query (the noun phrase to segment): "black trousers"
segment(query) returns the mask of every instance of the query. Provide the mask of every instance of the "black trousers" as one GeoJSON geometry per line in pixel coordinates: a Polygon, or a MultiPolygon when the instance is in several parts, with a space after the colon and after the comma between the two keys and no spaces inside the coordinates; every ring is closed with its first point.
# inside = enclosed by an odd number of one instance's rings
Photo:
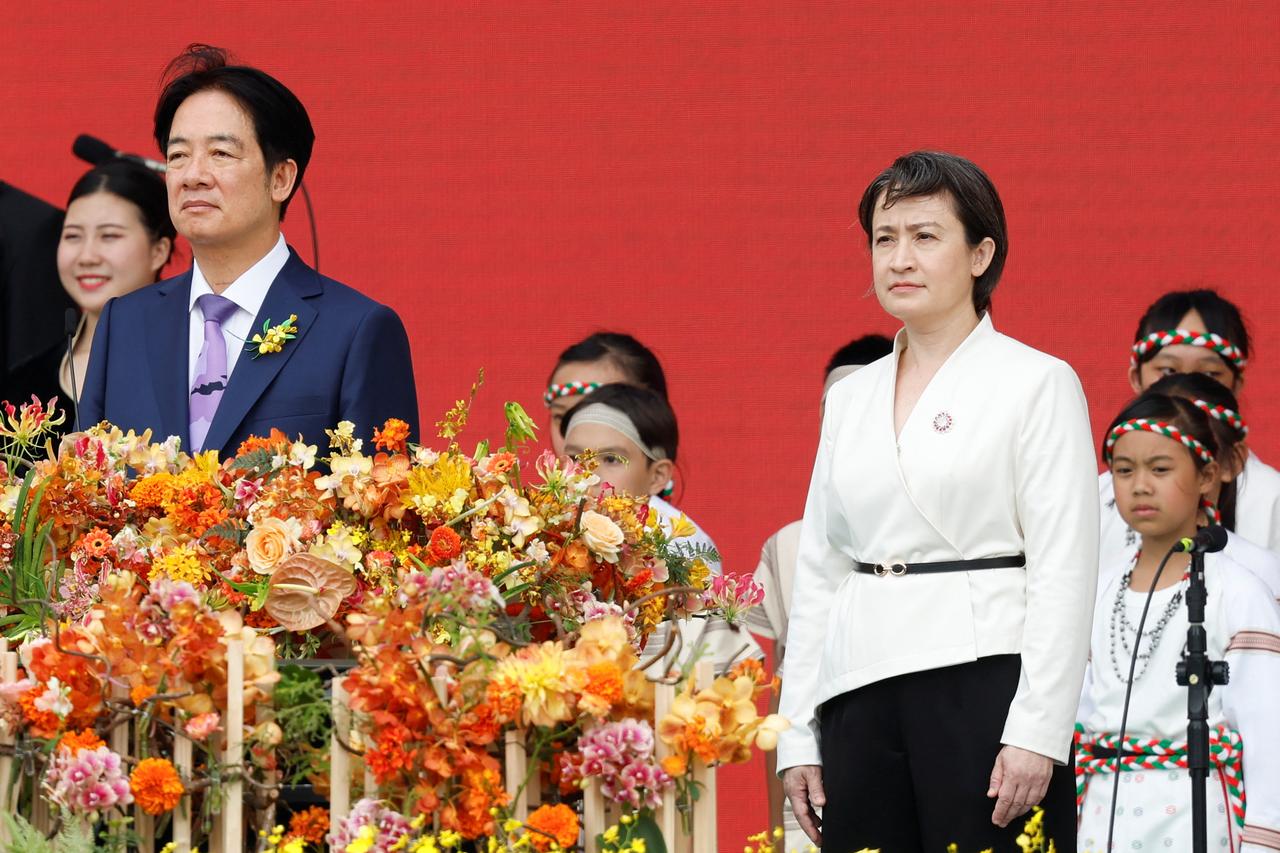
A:
{"type": "MultiPolygon", "coordinates": [[[[1021,663],[1018,654],[985,657],[974,662],[890,678],[844,694],[821,705],[819,716],[825,799],[822,824],[823,853],[844,853],[869,848],[888,853],[943,853],[951,842],[966,853],[991,847],[998,853],[1018,850],[1016,840],[1027,817],[1016,818],[1003,830],[990,821],[996,802],[986,796],[1008,709],[1018,685],[1021,663]]],[[[1046,837],[1052,839],[1060,852],[1076,849],[1076,822],[1073,766],[1056,767],[1044,801],[1046,837]]]]}

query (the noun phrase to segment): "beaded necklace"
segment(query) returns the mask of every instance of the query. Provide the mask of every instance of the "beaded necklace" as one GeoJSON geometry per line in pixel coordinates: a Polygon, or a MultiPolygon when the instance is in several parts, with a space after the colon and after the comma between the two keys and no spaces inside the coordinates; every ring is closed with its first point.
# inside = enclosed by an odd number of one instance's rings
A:
{"type": "MultiPolygon", "coordinates": [[[[1167,626],[1181,605],[1190,575],[1188,570],[1183,576],[1176,591],[1165,608],[1155,626],[1138,634],[1136,626],[1128,619],[1126,594],[1129,590],[1133,567],[1124,575],[1119,585],[1110,620],[1110,659],[1117,679],[1122,683],[1129,683],[1127,677],[1127,665],[1122,668],[1118,652],[1117,645],[1122,649],[1126,663],[1133,657],[1134,649],[1129,643],[1128,634],[1134,633],[1134,644],[1138,649],[1142,649],[1142,640],[1146,639],[1146,652],[1140,651],[1136,654],[1140,665],[1134,676],[1134,681],[1141,679],[1146,672],[1167,626]]],[[[1140,556],[1140,552],[1134,557],[1134,568],[1140,556]]]]}

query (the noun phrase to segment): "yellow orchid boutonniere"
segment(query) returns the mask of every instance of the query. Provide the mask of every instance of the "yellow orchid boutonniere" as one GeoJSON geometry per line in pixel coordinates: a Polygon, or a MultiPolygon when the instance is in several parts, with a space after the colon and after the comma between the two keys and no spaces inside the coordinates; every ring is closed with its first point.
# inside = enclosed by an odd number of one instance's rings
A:
{"type": "Polygon", "coordinates": [[[262,333],[256,334],[246,343],[246,350],[253,351],[255,359],[261,355],[281,352],[286,342],[295,339],[298,329],[296,325],[297,315],[291,314],[285,322],[272,326],[269,318],[264,322],[262,333]]]}

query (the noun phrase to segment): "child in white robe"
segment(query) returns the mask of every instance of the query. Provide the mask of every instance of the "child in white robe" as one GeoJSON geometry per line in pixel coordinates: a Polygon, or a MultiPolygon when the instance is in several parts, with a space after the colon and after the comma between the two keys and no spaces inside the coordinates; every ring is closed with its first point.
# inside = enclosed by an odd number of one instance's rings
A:
{"type": "MultiPolygon", "coordinates": [[[[1195,534],[1203,497],[1215,489],[1219,466],[1209,448],[1216,445],[1207,414],[1185,399],[1148,392],[1130,404],[1109,429],[1104,452],[1114,477],[1117,508],[1129,526],[1141,536],[1141,549],[1129,566],[1113,571],[1099,598],[1091,640],[1091,658],[1079,717],[1081,728],[1076,755],[1080,803],[1079,851],[1106,851],[1116,771],[1120,775],[1113,850],[1191,850],[1191,779],[1186,769],[1187,691],[1175,682],[1175,668],[1185,645],[1188,623],[1185,602],[1190,556],[1175,553],[1157,579],[1157,567],[1178,541],[1195,534]],[[1137,652],[1124,744],[1115,756],[1134,646],[1137,652]],[[1153,590],[1147,620],[1138,637],[1140,615],[1149,590],[1153,590]]],[[[1211,736],[1211,775],[1207,785],[1208,849],[1247,853],[1280,850],[1280,730],[1274,711],[1280,704],[1280,609],[1271,593],[1255,574],[1221,553],[1205,557],[1208,598],[1204,622],[1210,659],[1229,661],[1230,683],[1213,688],[1208,707],[1211,736]]]]}

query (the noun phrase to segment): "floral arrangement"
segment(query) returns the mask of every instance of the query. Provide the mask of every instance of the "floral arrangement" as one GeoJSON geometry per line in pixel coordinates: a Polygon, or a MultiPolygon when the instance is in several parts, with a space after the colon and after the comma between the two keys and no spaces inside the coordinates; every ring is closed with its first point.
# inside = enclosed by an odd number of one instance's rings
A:
{"type": "Polygon", "coordinates": [[[319,780],[325,771],[321,746],[330,730],[323,685],[302,671],[276,672],[275,659],[329,654],[357,661],[344,680],[367,768],[379,793],[333,824],[317,810],[274,832],[271,810],[259,818],[262,846],[283,849],[428,850],[473,843],[567,850],[578,843],[583,788],[594,784],[621,813],[609,849],[641,850],[661,798],[676,793],[686,809],[698,798],[697,767],[748,759],[752,748],[772,748],[785,720],[756,713],[756,701],[771,685],[755,661],[740,662],[702,690],[692,688],[690,654],[671,655],[682,634],[660,629],[668,620],[716,616],[735,624],[763,595],[748,579],[711,577],[714,552],[686,544],[694,529],[685,518],[663,525],[643,500],[600,486],[592,459],[527,458],[534,427],[519,405],[508,404],[505,443],[464,452],[459,444],[472,401],[460,401],[439,423],[440,449],[409,443],[409,426],[393,418],[377,428],[368,448],[348,421],[330,430],[328,453],[278,432],[248,439],[229,460],[102,424],[51,442],[57,411],[36,401],[0,410],[0,626],[21,651],[20,677],[0,690],[0,733],[15,738],[9,753],[44,767],[41,794],[60,817],[129,837],[127,809],[162,818],[193,793],[207,821],[227,780],[238,779],[263,803],[283,777],[319,780]],[[228,733],[221,715],[229,703],[227,648],[234,639],[244,648],[245,767],[224,767],[213,744],[228,733]],[[548,792],[548,800],[517,820],[500,756],[509,736],[527,750],[529,771],[517,788],[548,792]],[[679,694],[662,720],[653,719],[657,681],[676,683],[679,694]],[[198,745],[191,768],[175,769],[173,751],[180,738],[198,745]],[[278,686],[272,720],[257,716],[278,686]],[[136,733],[131,744],[113,735],[130,723],[136,733]]]}

